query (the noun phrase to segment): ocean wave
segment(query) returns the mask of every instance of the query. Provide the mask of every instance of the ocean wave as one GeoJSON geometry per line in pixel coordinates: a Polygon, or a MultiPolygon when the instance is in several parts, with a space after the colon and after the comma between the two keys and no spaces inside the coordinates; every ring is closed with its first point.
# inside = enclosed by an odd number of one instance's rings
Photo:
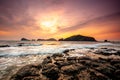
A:
{"type": "Polygon", "coordinates": [[[38,45],[40,44],[36,45],[31,44],[20,47],[12,47],[0,48],[0,57],[4,57],[19,56],[33,55],[36,54],[51,54],[58,53],[62,53],[66,50],[75,49],[85,49],[86,48],[87,49],[92,48],[96,48],[100,46],[107,45],[114,45],[111,43],[99,43],[97,44],[68,44],[54,45],[40,45],[42,46],[38,45]]]}
{"type": "Polygon", "coordinates": [[[28,44],[24,43],[18,43],[17,47],[18,46],[41,46],[43,44],[36,44],[26,43],[28,44]]]}
{"type": "Polygon", "coordinates": [[[0,45],[0,48],[4,48],[11,47],[16,47],[29,46],[41,46],[43,44],[31,44],[27,43],[29,44],[23,43],[17,43],[19,44],[7,45],[9,44],[0,45]]]}

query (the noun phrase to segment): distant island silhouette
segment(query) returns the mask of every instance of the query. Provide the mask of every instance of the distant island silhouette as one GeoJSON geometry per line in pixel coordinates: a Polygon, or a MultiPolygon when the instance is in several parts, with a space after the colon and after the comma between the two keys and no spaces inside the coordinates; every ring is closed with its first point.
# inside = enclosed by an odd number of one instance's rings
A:
{"type": "Polygon", "coordinates": [[[59,41],[96,41],[96,39],[92,37],[85,36],[81,35],[75,35],[71,36],[67,38],[63,39],[64,38],[59,39],[59,41]]]}
{"type": "MultiPolygon", "coordinates": [[[[58,39],[58,41],[95,41],[97,40],[93,37],[86,36],[80,35],[75,35],[65,38],[58,39]]],[[[53,38],[48,38],[50,39],[37,39],[37,41],[57,41],[57,40],[53,38]]],[[[34,40],[35,42],[35,39],[30,40],[26,38],[21,38],[21,41],[33,41],[34,40]]]]}

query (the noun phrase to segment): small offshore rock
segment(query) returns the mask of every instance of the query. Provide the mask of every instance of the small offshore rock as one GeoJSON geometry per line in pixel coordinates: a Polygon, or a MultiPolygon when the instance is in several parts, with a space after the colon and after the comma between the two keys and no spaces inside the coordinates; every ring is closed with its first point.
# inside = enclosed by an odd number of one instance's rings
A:
{"type": "Polygon", "coordinates": [[[8,45],[0,45],[0,47],[11,47],[8,45]]]}
{"type": "Polygon", "coordinates": [[[71,50],[68,49],[66,50],[64,50],[63,53],[67,53],[71,50]]]}

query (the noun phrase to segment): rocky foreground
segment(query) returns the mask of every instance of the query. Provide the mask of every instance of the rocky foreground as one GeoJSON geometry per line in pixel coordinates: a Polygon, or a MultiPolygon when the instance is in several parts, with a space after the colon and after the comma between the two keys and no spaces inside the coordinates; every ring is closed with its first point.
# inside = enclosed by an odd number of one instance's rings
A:
{"type": "Polygon", "coordinates": [[[54,54],[50,56],[48,56],[44,59],[42,63],[38,64],[35,64],[27,65],[23,67],[14,74],[10,79],[11,80],[120,80],[120,51],[118,50],[113,49],[101,48],[96,50],[92,49],[84,56],[70,56],[71,54],[75,54],[74,51],[75,50],[68,50],[64,51],[64,54],[54,54]]]}

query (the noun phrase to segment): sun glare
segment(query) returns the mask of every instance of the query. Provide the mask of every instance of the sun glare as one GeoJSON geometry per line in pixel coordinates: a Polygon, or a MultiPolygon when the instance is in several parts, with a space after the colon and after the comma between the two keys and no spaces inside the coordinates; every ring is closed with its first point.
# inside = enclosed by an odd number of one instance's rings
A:
{"type": "Polygon", "coordinates": [[[46,32],[50,33],[54,33],[57,32],[57,25],[58,25],[56,20],[44,20],[46,21],[42,21],[40,24],[41,28],[46,32]]]}
{"type": "Polygon", "coordinates": [[[41,21],[40,22],[40,26],[42,29],[43,30],[45,31],[43,32],[53,33],[57,32],[58,28],[57,28],[59,25],[59,17],[57,16],[50,16],[46,17],[43,17],[41,21]]]}
{"type": "Polygon", "coordinates": [[[56,24],[56,22],[54,21],[44,21],[42,22],[41,23],[41,24],[43,27],[50,28],[54,27],[56,24]]]}
{"type": "Polygon", "coordinates": [[[61,12],[52,12],[48,14],[44,14],[39,20],[38,18],[38,23],[40,26],[40,27],[44,33],[54,33],[59,32],[57,31],[61,28],[65,28],[63,27],[66,26],[67,21],[64,20],[62,16],[61,12]]]}

